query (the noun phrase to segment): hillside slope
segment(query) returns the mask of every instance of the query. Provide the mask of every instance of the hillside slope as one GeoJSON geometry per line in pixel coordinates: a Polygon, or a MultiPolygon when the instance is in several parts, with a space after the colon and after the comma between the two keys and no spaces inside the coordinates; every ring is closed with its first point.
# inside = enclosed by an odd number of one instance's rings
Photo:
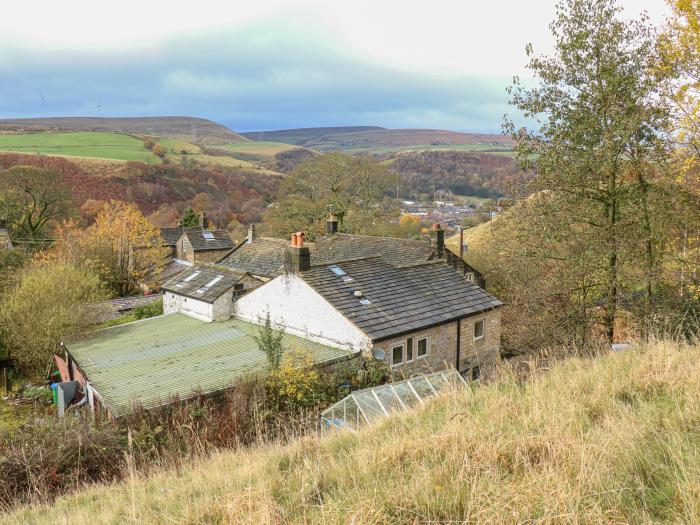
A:
{"type": "Polygon", "coordinates": [[[60,117],[16,119],[0,119],[0,130],[38,130],[107,131],[173,137],[193,141],[193,134],[197,143],[205,145],[247,141],[247,139],[222,125],[206,119],[180,116],[164,116],[162,117],[104,118],[96,117],[60,117]]]}
{"type": "Polygon", "coordinates": [[[414,149],[449,148],[462,149],[466,146],[479,146],[478,150],[489,151],[506,151],[514,144],[510,138],[502,135],[465,133],[446,130],[426,129],[387,129],[366,126],[366,127],[330,128],[313,128],[247,133],[243,136],[255,141],[273,140],[279,142],[285,142],[321,151],[345,151],[353,153],[385,153],[391,151],[402,151],[414,149]]]}
{"type": "Polygon", "coordinates": [[[266,446],[238,453],[221,453],[193,465],[127,483],[92,488],[57,501],[55,505],[21,509],[3,519],[5,523],[83,522],[100,523],[407,523],[455,521],[479,523],[700,523],[700,348],[660,342],[652,346],[591,359],[570,358],[523,382],[507,373],[496,383],[444,396],[411,413],[392,417],[355,435],[348,433],[306,438],[285,446],[266,446]]]}

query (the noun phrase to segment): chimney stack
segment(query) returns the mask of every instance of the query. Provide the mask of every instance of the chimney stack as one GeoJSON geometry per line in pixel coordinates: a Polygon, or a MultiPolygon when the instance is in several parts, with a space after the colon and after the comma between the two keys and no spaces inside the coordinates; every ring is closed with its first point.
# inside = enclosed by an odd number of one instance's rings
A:
{"type": "Polygon", "coordinates": [[[338,232],[338,221],[336,216],[335,215],[331,213],[329,217],[326,222],[326,231],[327,235],[332,235],[338,232]]]}
{"type": "Polygon", "coordinates": [[[285,258],[285,271],[288,273],[297,273],[305,271],[309,269],[311,265],[310,251],[308,247],[304,245],[304,232],[296,232],[291,235],[291,244],[286,247],[285,258]]]}
{"type": "Polygon", "coordinates": [[[250,244],[255,240],[256,236],[256,231],[255,226],[252,222],[249,226],[247,240],[247,244],[250,244]]]}
{"type": "Polygon", "coordinates": [[[432,224],[432,229],[431,236],[434,237],[435,243],[435,247],[439,258],[444,257],[445,253],[445,232],[439,223],[432,224]]]}
{"type": "Polygon", "coordinates": [[[208,220],[206,219],[204,211],[201,211],[199,215],[199,227],[205,230],[208,226],[208,220]]]}

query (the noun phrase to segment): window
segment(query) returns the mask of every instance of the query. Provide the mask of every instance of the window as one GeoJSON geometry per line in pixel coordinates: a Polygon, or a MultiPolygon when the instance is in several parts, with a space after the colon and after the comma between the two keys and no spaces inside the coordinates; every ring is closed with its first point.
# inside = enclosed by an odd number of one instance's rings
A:
{"type": "Polygon", "coordinates": [[[210,288],[217,283],[223,279],[223,277],[222,275],[218,275],[205,284],[204,288],[210,288]]]}
{"type": "Polygon", "coordinates": [[[211,241],[215,239],[213,234],[209,231],[204,231],[203,230],[202,235],[206,241],[211,241]]]}
{"type": "Polygon", "coordinates": [[[409,337],[406,341],[406,362],[408,363],[413,361],[414,360],[413,351],[413,343],[414,341],[412,337],[409,337]]]}
{"type": "Polygon", "coordinates": [[[479,366],[475,366],[477,367],[472,368],[471,373],[471,379],[475,381],[479,380],[480,378],[480,371],[481,367],[479,366]]]}
{"type": "Polygon", "coordinates": [[[360,299],[360,303],[363,305],[368,305],[372,302],[365,298],[361,298],[363,299],[360,299]]]}
{"type": "Polygon", "coordinates": [[[483,319],[476,322],[475,321],[474,328],[474,340],[479,340],[483,338],[484,336],[485,322],[483,319]]]}
{"type": "Polygon", "coordinates": [[[336,276],[342,277],[347,275],[345,271],[337,265],[332,265],[328,267],[336,276]]]}
{"type": "Polygon", "coordinates": [[[192,280],[198,276],[199,274],[200,276],[201,270],[200,272],[199,270],[194,272],[185,278],[184,277],[183,282],[188,282],[192,280]]]}
{"type": "Polygon", "coordinates": [[[467,272],[465,275],[465,281],[473,283],[474,281],[474,272],[467,272]]]}
{"type": "Polygon", "coordinates": [[[427,338],[418,339],[417,342],[417,358],[426,357],[428,353],[428,338],[426,337],[427,338]]]}
{"type": "Polygon", "coordinates": [[[403,360],[403,352],[404,348],[403,345],[399,345],[401,346],[396,346],[392,348],[392,365],[398,365],[402,364],[403,360]]]}

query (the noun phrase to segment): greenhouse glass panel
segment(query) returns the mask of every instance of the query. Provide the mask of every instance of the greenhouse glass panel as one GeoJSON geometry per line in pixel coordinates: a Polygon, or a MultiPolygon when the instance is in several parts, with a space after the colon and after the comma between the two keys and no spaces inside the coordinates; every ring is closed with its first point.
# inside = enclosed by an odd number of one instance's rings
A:
{"type": "Polygon", "coordinates": [[[400,411],[408,409],[418,404],[425,398],[436,395],[439,391],[452,386],[463,386],[467,383],[455,369],[414,377],[406,380],[357,391],[352,393],[344,399],[324,411],[321,417],[323,428],[346,428],[355,430],[365,423],[371,422],[384,417],[395,411],[400,411]]]}

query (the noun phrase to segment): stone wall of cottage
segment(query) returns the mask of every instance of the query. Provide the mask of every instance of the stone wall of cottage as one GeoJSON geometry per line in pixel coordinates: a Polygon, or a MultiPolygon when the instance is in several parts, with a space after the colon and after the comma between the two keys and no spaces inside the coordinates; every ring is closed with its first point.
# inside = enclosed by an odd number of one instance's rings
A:
{"type": "Polygon", "coordinates": [[[195,251],[184,234],[178,241],[175,251],[177,258],[192,263],[200,262],[207,263],[215,263],[222,259],[231,249],[195,251]]]}
{"type": "MultiPolygon", "coordinates": [[[[375,343],[374,348],[382,348],[385,353],[385,361],[393,370],[400,371],[407,375],[430,372],[455,367],[456,361],[457,330],[458,321],[447,323],[375,343]],[[418,357],[418,340],[428,337],[428,354],[424,357],[418,357]],[[392,362],[394,347],[403,345],[403,362],[397,365],[392,362]],[[406,347],[408,338],[413,338],[413,360],[407,361],[406,347]]],[[[488,375],[500,358],[501,313],[498,309],[482,314],[460,320],[460,364],[459,368],[461,372],[470,371],[479,366],[481,375],[488,375]],[[474,324],[481,320],[485,321],[484,337],[474,340],[474,324]]]]}
{"type": "Polygon", "coordinates": [[[472,370],[479,365],[481,372],[487,374],[500,359],[501,321],[501,309],[497,309],[464,319],[460,321],[460,371],[472,370]],[[482,338],[474,339],[475,323],[484,320],[484,334],[482,338]]]}

